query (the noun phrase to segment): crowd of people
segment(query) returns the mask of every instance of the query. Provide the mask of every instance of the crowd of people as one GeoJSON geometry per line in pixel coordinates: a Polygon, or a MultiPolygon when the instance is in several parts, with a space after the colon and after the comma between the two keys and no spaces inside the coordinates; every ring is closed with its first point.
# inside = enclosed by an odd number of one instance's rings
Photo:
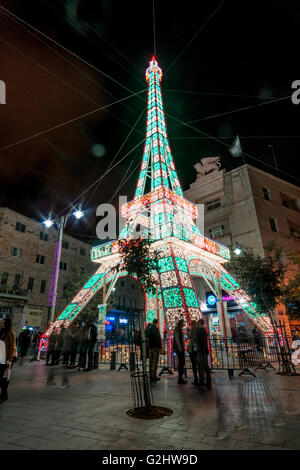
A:
{"type": "Polygon", "coordinates": [[[70,369],[75,369],[76,367],[79,371],[83,370],[87,372],[97,367],[97,355],[95,349],[97,341],[97,325],[90,320],[84,325],[80,325],[80,322],[74,322],[68,329],[62,324],[59,332],[57,328],[55,328],[49,337],[45,366],[50,366],[59,365],[61,361],[63,367],[70,369]]]}
{"type": "MultiPolygon", "coordinates": [[[[208,357],[209,353],[208,344],[208,337],[206,329],[204,326],[204,320],[200,319],[199,321],[193,321],[190,328],[187,331],[189,341],[188,342],[187,348],[191,361],[194,378],[193,385],[201,387],[206,386],[209,390],[211,387],[211,370],[208,364],[208,357]]],[[[165,352],[162,348],[162,343],[160,333],[158,327],[158,322],[155,318],[152,323],[148,325],[145,331],[147,355],[149,359],[150,380],[153,382],[160,380],[157,376],[157,371],[159,356],[161,352],[165,352]]],[[[186,322],[182,319],[178,321],[174,331],[172,349],[177,358],[178,363],[177,367],[178,373],[178,384],[188,384],[184,377],[185,371],[185,345],[183,329],[186,322]]]]}

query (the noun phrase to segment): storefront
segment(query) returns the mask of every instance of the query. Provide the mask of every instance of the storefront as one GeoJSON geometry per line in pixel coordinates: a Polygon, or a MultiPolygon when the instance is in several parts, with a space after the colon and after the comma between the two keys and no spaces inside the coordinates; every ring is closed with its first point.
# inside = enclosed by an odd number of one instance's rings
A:
{"type": "MultiPolygon", "coordinates": [[[[226,305],[227,314],[229,319],[229,324],[231,332],[231,337],[235,337],[238,332],[244,334],[251,335],[253,324],[237,303],[226,292],[222,291],[222,300],[226,305]]],[[[201,308],[206,317],[208,327],[211,335],[221,335],[219,316],[217,310],[217,303],[220,300],[215,296],[213,292],[210,291],[205,293],[205,301],[201,301],[201,308]]]]}

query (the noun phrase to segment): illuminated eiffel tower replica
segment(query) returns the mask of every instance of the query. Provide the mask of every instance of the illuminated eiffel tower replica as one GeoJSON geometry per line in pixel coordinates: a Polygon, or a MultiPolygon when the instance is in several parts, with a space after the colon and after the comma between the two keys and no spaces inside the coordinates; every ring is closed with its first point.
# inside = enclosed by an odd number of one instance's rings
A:
{"type": "MultiPolygon", "coordinates": [[[[163,73],[154,56],[145,72],[148,85],[147,116],[146,137],[138,180],[133,201],[122,206],[122,214],[126,221],[124,228],[119,235],[119,239],[130,239],[134,234],[138,226],[142,227],[143,236],[155,240],[150,249],[158,250],[160,257],[157,275],[158,287],[156,294],[145,293],[145,305],[146,321],[152,321],[157,315],[161,306],[167,331],[171,332],[179,319],[184,318],[189,325],[191,321],[202,317],[198,298],[191,277],[198,276],[204,279],[218,298],[222,300],[222,290],[226,291],[240,306],[259,330],[266,334],[272,331],[269,319],[264,313],[258,311],[255,305],[238,284],[227,272],[222,264],[231,258],[229,249],[203,236],[196,225],[197,207],[183,197],[182,189],[177,175],[167,135],[163,104],[160,85],[163,73]],[[146,181],[150,179],[151,191],[145,194],[146,181]]],[[[118,239],[92,248],[91,259],[99,266],[95,273],[86,283],[46,332],[48,336],[54,327],[59,327],[63,323],[68,327],[88,303],[101,289],[105,289],[104,305],[118,278],[127,275],[125,271],[117,271],[113,268],[120,262],[118,239]]],[[[226,332],[230,331],[227,312],[222,308],[219,317],[222,335],[226,337],[226,332]]]]}

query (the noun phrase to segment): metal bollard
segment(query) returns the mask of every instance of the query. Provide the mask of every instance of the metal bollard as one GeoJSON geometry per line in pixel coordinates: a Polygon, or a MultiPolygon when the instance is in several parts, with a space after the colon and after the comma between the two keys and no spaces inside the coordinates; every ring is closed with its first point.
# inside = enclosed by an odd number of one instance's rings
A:
{"type": "Polygon", "coordinates": [[[111,359],[110,366],[110,370],[116,370],[116,352],[114,351],[112,352],[111,353],[111,359]]]}

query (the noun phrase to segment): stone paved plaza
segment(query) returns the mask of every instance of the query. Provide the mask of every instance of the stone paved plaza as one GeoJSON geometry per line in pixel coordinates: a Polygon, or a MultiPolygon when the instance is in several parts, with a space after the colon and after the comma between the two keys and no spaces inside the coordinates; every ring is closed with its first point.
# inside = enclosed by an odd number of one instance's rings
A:
{"type": "Polygon", "coordinates": [[[107,366],[102,366],[97,370],[86,373],[54,367],[46,367],[43,362],[26,363],[22,366],[15,365],[9,391],[9,400],[0,405],[0,449],[64,449],[105,450],[114,449],[127,450],[220,449],[300,449],[300,411],[299,403],[300,377],[288,377],[278,376],[273,372],[257,371],[257,377],[244,376],[230,381],[226,371],[216,371],[213,375],[212,391],[197,389],[191,385],[192,379],[190,370],[187,385],[178,385],[176,376],[164,376],[153,387],[154,404],[173,408],[173,416],[157,420],[143,420],[127,417],[125,413],[131,406],[131,393],[129,372],[125,370],[118,372],[109,370],[107,366]]]}

